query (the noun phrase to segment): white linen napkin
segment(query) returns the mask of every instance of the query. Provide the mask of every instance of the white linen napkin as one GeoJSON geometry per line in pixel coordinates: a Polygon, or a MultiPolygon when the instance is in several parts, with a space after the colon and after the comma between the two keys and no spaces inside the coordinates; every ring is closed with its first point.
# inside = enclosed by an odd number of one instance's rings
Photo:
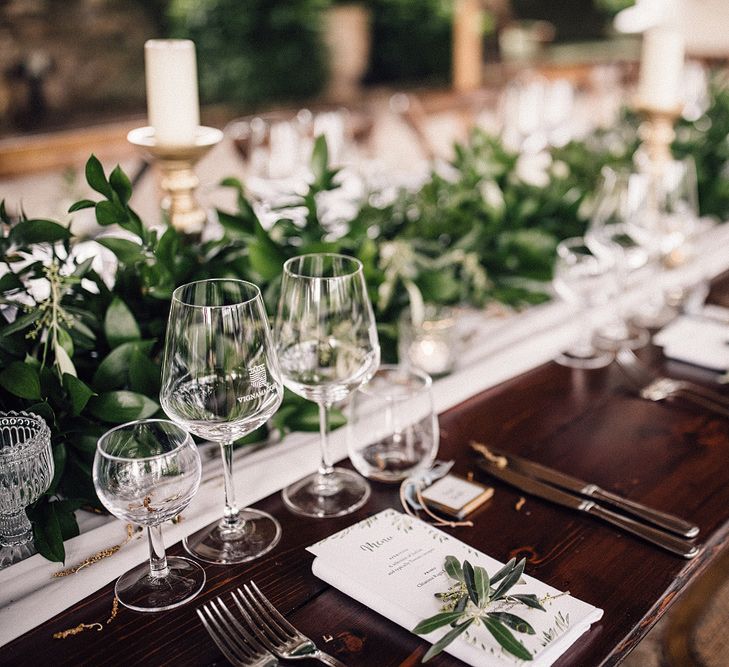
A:
{"type": "Polygon", "coordinates": [[[672,322],[654,336],[653,342],[657,345],[663,347],[664,355],[668,358],[715,370],[725,371],[729,369],[729,324],[695,316],[681,316],[672,322]]]}
{"type": "MultiPolygon", "coordinates": [[[[446,556],[453,555],[461,562],[466,558],[473,565],[482,565],[491,576],[504,565],[425,522],[388,508],[321,541],[307,549],[316,555],[312,568],[314,574],[334,587],[408,630],[412,630],[419,622],[439,612],[443,603],[433,594],[447,591],[454,582],[442,569],[446,556]]],[[[537,667],[548,667],[603,615],[603,611],[524,574],[523,584],[517,584],[513,593],[536,594],[547,611],[529,608],[524,605],[509,605],[509,612],[518,615],[532,625],[536,634],[513,633],[534,656],[531,664],[537,667]]],[[[474,667],[500,667],[524,663],[502,648],[483,626],[474,624],[444,650],[474,667]]],[[[424,637],[429,641],[438,641],[450,628],[446,625],[424,637]]]]}

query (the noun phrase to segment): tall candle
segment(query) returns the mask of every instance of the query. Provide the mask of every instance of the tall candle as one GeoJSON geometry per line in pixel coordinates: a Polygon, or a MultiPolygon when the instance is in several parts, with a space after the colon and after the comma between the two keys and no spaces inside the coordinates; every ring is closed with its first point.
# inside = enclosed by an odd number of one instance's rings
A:
{"type": "Polygon", "coordinates": [[[681,89],[684,61],[684,40],[682,34],[676,31],[663,28],[655,28],[644,33],[641,60],[640,78],[638,92],[638,102],[644,106],[660,110],[674,110],[681,102],[681,89]]]}
{"type": "Polygon", "coordinates": [[[194,43],[189,40],[148,40],[145,44],[145,65],[148,117],[149,124],[154,128],[156,144],[166,146],[193,145],[199,122],[199,110],[196,60],[194,43]]]}

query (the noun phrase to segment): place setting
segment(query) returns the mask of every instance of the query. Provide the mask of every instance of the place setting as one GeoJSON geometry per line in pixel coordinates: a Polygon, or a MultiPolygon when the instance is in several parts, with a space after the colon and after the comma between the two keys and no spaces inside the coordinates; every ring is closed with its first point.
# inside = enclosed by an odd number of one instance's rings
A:
{"type": "MultiPolygon", "coordinates": [[[[0,662],[175,664],[271,667],[301,660],[338,667],[389,664],[573,666],[622,662],[679,595],[729,545],[729,486],[724,472],[729,426],[729,271],[724,128],[729,107],[726,83],[685,65],[685,39],[674,24],[645,29],[634,68],[581,72],[579,81],[556,77],[544,62],[505,52],[497,88],[486,95],[482,53],[477,85],[441,93],[391,92],[346,100],[313,99],[297,108],[199,107],[209,89],[205,40],[148,39],[143,50],[147,124],[124,129],[125,159],[114,166],[100,148],[86,157],[79,191],[59,215],[31,214],[34,202],[0,201],[0,662]]],[[[463,86],[467,51],[454,51],[454,81],[463,86]]]]}

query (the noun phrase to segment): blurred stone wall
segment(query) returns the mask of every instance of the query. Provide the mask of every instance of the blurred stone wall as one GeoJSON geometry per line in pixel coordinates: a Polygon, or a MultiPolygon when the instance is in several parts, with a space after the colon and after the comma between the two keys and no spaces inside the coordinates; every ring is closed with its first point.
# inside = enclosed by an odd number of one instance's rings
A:
{"type": "Polygon", "coordinates": [[[108,120],[131,113],[144,113],[144,68],[143,45],[145,40],[156,35],[155,22],[142,0],[0,0],[0,133],[6,135],[27,131],[44,130],[108,120]]]}

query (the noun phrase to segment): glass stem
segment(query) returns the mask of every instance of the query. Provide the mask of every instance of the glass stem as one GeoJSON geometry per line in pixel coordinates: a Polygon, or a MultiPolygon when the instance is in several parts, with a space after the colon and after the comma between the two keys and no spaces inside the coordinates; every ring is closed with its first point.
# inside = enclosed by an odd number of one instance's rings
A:
{"type": "Polygon", "coordinates": [[[223,463],[225,499],[225,506],[223,520],[224,527],[230,529],[239,527],[239,510],[235,500],[235,494],[232,474],[233,452],[233,442],[221,443],[221,451],[223,463]]]}
{"type": "Polygon", "coordinates": [[[147,534],[150,552],[150,576],[154,579],[159,579],[168,576],[169,571],[167,564],[165,550],[162,538],[162,530],[161,525],[147,526],[147,534]]]}
{"type": "Polygon", "coordinates": [[[321,463],[318,471],[320,475],[328,475],[333,472],[333,468],[331,460],[331,455],[329,450],[328,433],[329,429],[328,410],[328,406],[323,403],[319,403],[320,442],[321,450],[321,463]]]}

